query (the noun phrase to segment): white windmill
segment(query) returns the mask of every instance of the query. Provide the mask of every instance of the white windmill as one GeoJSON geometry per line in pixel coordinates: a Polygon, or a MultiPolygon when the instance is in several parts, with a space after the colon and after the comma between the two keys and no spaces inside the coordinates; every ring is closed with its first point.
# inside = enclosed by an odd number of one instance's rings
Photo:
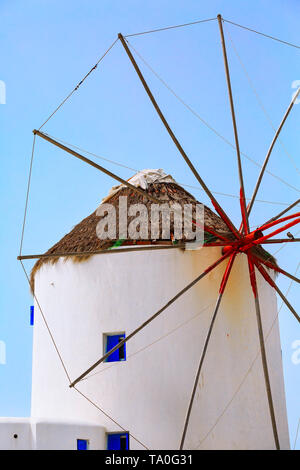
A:
{"type": "MultiPolygon", "coordinates": [[[[298,282],[297,278],[283,270],[261,245],[272,243],[295,242],[300,240],[271,238],[300,222],[300,213],[282,217],[289,210],[298,204],[299,200],[255,230],[250,231],[248,219],[273,148],[282,127],[299,93],[295,95],[273,140],[258,179],[250,204],[246,205],[241,160],[223,29],[223,19],[218,17],[232,117],[241,190],[240,195],[242,222],[239,229],[234,226],[191,162],[164,117],[135,60],[126,37],[118,36],[163,124],[184,159],[213,204],[218,216],[208,208],[204,209],[204,245],[196,250],[187,249],[186,240],[176,243],[174,222],[169,237],[136,238],[134,243],[118,236],[108,244],[100,242],[95,233],[99,217],[96,212],[87,217],[44,255],[20,255],[19,260],[38,258],[31,280],[35,301],[35,309],[42,314],[35,318],[34,336],[32,406],[31,428],[35,448],[88,448],[177,449],[287,449],[289,445],[280,344],[277,317],[276,291],[299,322],[299,316],[275,283],[275,273],[280,273],[298,282]]],[[[160,171],[145,171],[126,181],[40,130],[33,134],[57,146],[117,180],[122,184],[105,199],[119,211],[119,196],[128,196],[128,203],[159,204],[163,203],[196,204],[196,200],[171,178],[160,171]]],[[[76,91],[98,62],[71,93],[76,91]]],[[[198,223],[192,212],[193,223],[198,223]]]]}

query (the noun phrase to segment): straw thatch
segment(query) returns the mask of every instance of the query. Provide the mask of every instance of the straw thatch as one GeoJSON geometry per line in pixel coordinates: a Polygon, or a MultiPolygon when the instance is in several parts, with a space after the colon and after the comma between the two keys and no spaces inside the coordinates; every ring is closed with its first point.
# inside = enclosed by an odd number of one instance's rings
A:
{"type": "MultiPolygon", "coordinates": [[[[97,236],[96,227],[101,218],[94,212],[84,219],[59,241],[45,253],[54,255],[60,253],[89,252],[109,248],[115,244],[119,239],[118,232],[115,240],[100,240],[97,236]]],[[[171,235],[169,239],[162,239],[161,220],[160,221],[159,234],[161,235],[155,240],[151,240],[150,228],[151,214],[150,208],[152,203],[144,196],[126,187],[121,187],[119,191],[111,196],[105,203],[109,202],[116,208],[117,229],[118,227],[118,209],[120,196],[127,196],[128,205],[142,203],[147,206],[149,222],[149,235],[148,239],[140,240],[125,240],[121,246],[139,243],[156,244],[174,243],[174,221],[171,215],[170,231],[171,235]]],[[[195,209],[198,202],[195,198],[176,183],[151,183],[145,191],[153,195],[163,203],[171,205],[177,203],[182,207],[186,204],[192,204],[193,208],[193,218],[195,218],[195,209]]],[[[229,238],[234,238],[221,218],[204,205],[204,225],[220,235],[224,235],[229,238]]],[[[45,263],[55,263],[60,258],[59,257],[43,258],[39,259],[34,266],[31,273],[31,283],[32,291],[34,288],[34,279],[35,275],[41,266],[45,263]]],[[[82,262],[94,255],[78,256],[72,256],[63,258],[66,259],[70,258],[75,262],[82,262]]],[[[217,239],[205,231],[205,240],[215,240],[217,239]]],[[[128,217],[128,223],[136,217],[128,217]]],[[[269,261],[276,261],[268,255],[269,261]]],[[[182,242],[188,241],[183,237],[182,242]]],[[[267,256],[262,254],[263,259],[267,256]]]]}

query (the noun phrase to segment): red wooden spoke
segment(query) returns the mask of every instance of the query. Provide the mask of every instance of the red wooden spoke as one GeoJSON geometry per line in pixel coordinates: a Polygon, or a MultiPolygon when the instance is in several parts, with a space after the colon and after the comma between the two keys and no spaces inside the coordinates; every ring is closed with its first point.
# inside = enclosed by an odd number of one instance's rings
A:
{"type": "Polygon", "coordinates": [[[241,225],[242,229],[246,235],[250,232],[249,227],[248,217],[246,205],[245,196],[243,187],[241,187],[240,192],[240,203],[242,218],[242,223],[241,225]]]}
{"type": "Polygon", "coordinates": [[[254,263],[257,268],[264,278],[275,290],[279,295],[298,321],[300,324],[300,318],[296,311],[295,310],[281,291],[277,285],[260,263],[255,259],[254,258],[254,263]]]}
{"type": "Polygon", "coordinates": [[[240,233],[239,233],[230,220],[227,215],[223,210],[216,200],[217,199],[211,198],[211,202],[218,213],[219,215],[227,226],[231,231],[234,236],[238,239],[242,238],[241,237],[240,233]]]}
{"type": "Polygon", "coordinates": [[[225,270],[220,286],[219,291],[220,294],[223,294],[225,290],[228,280],[237,252],[233,252],[231,255],[225,270]]]}
{"type": "Polygon", "coordinates": [[[282,222],[284,222],[291,219],[296,217],[300,217],[300,212],[298,212],[296,213],[286,217],[261,225],[263,226],[258,227],[258,230],[266,230],[282,222]]]}
{"type": "Polygon", "coordinates": [[[299,223],[300,222],[300,218],[299,218],[294,221],[289,223],[282,227],[274,231],[269,234],[252,241],[252,242],[242,247],[241,248],[240,250],[244,252],[250,249],[252,246],[263,243],[266,240],[270,238],[275,235],[276,235],[289,228],[299,223]]]}
{"type": "Polygon", "coordinates": [[[299,283],[300,283],[300,279],[292,275],[281,268],[266,260],[262,259],[257,256],[253,255],[254,259],[260,263],[261,263],[277,272],[282,274],[295,281],[299,283]]]}
{"type": "Polygon", "coordinates": [[[276,285],[274,281],[264,268],[261,266],[260,261],[259,259],[259,261],[255,258],[253,258],[253,261],[255,265],[258,269],[267,282],[271,285],[271,287],[275,288],[276,285]]]}
{"type": "Polygon", "coordinates": [[[300,198],[293,203],[291,204],[285,209],[275,216],[268,220],[265,224],[269,224],[267,223],[272,222],[278,219],[283,215],[294,207],[298,205],[300,202],[300,198]]]}
{"type": "MultiPolygon", "coordinates": [[[[279,219],[274,221],[272,220],[269,221],[271,222],[268,222],[259,227],[255,230],[251,232],[250,231],[250,235],[258,231],[261,231],[266,230],[272,227],[273,226],[285,221],[289,220],[296,217],[300,217],[300,212],[293,214],[284,218],[279,219]]],[[[240,233],[241,232],[243,225],[243,223],[241,223],[239,229],[240,233]]]]}
{"type": "MultiPolygon", "coordinates": [[[[209,233],[213,235],[217,238],[222,240],[230,242],[230,239],[225,237],[225,236],[219,234],[213,230],[209,227],[205,225],[204,226],[204,230],[209,233]]],[[[196,222],[195,224],[197,225],[196,222]]]]}
{"type": "Polygon", "coordinates": [[[253,293],[255,298],[257,297],[257,286],[255,273],[254,268],[254,264],[252,256],[249,253],[248,256],[248,263],[249,269],[250,281],[253,293]]]}
{"type": "MultiPolygon", "coordinates": [[[[280,223],[291,219],[296,217],[300,217],[300,212],[293,214],[284,218],[273,221],[274,220],[269,220],[271,221],[259,227],[255,230],[249,233],[249,235],[251,235],[256,232],[266,230],[280,223]]],[[[292,241],[294,240],[286,239],[288,240],[268,241],[268,243],[281,243],[287,241],[292,241]]],[[[243,225],[243,221],[240,225],[239,230],[241,232],[243,225]]],[[[265,242],[261,242],[259,243],[263,243],[265,242]]]]}
{"type": "Polygon", "coordinates": [[[230,238],[226,237],[223,235],[221,235],[208,226],[204,224],[197,223],[196,220],[192,219],[192,222],[195,226],[202,227],[204,226],[204,231],[205,231],[211,234],[217,238],[227,242],[227,241],[229,242],[231,241],[230,238]]]}
{"type": "Polygon", "coordinates": [[[242,220],[239,227],[239,232],[241,235],[243,228],[243,220],[242,220]]]}

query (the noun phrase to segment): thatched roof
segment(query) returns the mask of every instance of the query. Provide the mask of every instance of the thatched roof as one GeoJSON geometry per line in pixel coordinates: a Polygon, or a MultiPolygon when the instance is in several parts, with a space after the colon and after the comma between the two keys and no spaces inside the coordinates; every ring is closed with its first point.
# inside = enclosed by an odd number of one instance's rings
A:
{"type": "MultiPolygon", "coordinates": [[[[96,227],[101,217],[97,216],[96,210],[78,224],[67,234],[47,251],[46,254],[51,254],[91,252],[112,247],[119,241],[118,232],[114,240],[100,240],[97,236],[96,227]]],[[[186,204],[192,204],[193,208],[193,218],[196,216],[194,210],[198,201],[189,193],[175,182],[155,182],[147,185],[146,192],[153,195],[163,203],[171,204],[178,203],[183,207],[186,204]]],[[[127,196],[128,205],[142,203],[147,206],[149,223],[151,220],[151,202],[144,196],[132,190],[125,186],[121,185],[113,189],[109,195],[102,201],[111,203],[116,208],[117,227],[118,229],[118,209],[120,196],[127,196]]],[[[228,232],[228,228],[221,218],[212,211],[208,207],[204,206],[204,226],[211,229],[216,233],[234,239],[233,235],[228,232]]],[[[148,239],[135,241],[136,240],[125,240],[121,246],[139,243],[156,244],[172,243],[174,239],[173,235],[174,231],[174,221],[171,215],[170,232],[172,236],[168,239],[162,239],[161,220],[160,223],[159,238],[151,241],[150,228],[150,222],[149,225],[149,235],[148,239]]],[[[60,256],[48,258],[40,258],[33,267],[31,274],[31,285],[33,291],[35,274],[44,263],[56,263],[60,256]]],[[[72,255],[63,259],[71,258],[75,262],[81,262],[94,255],[78,256],[72,255]]],[[[205,240],[215,240],[217,239],[205,231],[205,240]]],[[[128,224],[136,217],[128,217],[128,224]]],[[[188,241],[183,237],[182,242],[188,241]]]]}

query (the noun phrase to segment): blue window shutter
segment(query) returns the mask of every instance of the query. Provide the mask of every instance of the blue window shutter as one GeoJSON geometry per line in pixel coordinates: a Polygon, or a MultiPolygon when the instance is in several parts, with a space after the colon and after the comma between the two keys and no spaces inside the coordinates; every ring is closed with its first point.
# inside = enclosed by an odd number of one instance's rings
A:
{"type": "MultiPolygon", "coordinates": [[[[126,360],[126,345],[125,343],[122,347],[112,353],[106,360],[106,362],[113,362],[126,360]]],[[[125,334],[121,334],[117,335],[107,335],[106,338],[106,349],[105,353],[109,351],[125,338],[125,334]]]]}
{"type": "Polygon", "coordinates": [[[30,325],[33,326],[34,324],[34,306],[30,306],[30,325]]]}
{"type": "Polygon", "coordinates": [[[127,433],[110,433],[112,434],[108,434],[107,449],[108,450],[129,450],[129,434],[127,433]]]}
{"type": "Polygon", "coordinates": [[[82,439],[77,439],[77,450],[88,450],[88,440],[82,439]]]}

